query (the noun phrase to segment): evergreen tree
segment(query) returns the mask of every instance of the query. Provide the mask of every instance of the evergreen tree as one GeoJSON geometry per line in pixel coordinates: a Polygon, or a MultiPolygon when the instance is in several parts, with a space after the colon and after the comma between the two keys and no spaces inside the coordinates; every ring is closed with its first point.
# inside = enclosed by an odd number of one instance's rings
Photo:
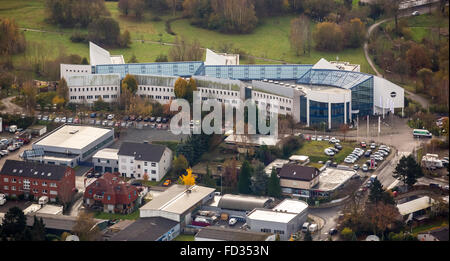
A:
{"type": "Polygon", "coordinates": [[[419,164],[417,163],[412,155],[410,155],[407,157],[403,156],[396,167],[394,172],[393,177],[399,179],[405,183],[409,187],[413,186],[417,181],[417,178],[419,178],[423,176],[423,172],[419,164]]]}
{"type": "Polygon", "coordinates": [[[31,229],[31,240],[34,241],[44,241],[45,239],[45,225],[43,221],[42,217],[38,219],[35,215],[34,217],[34,221],[33,225],[31,229]]]}
{"type": "Polygon", "coordinates": [[[251,192],[250,185],[251,187],[251,177],[252,169],[248,161],[244,161],[241,168],[238,180],[238,189],[239,193],[246,194],[250,194],[251,192]]]}
{"type": "Polygon", "coordinates": [[[269,196],[277,198],[281,197],[281,190],[279,178],[277,177],[277,173],[275,169],[276,168],[273,168],[271,174],[268,184],[268,194],[269,196]]]}
{"type": "Polygon", "coordinates": [[[8,210],[4,217],[2,225],[0,227],[0,236],[3,241],[12,240],[16,241],[17,240],[24,240],[24,233],[27,228],[26,225],[26,217],[21,209],[17,207],[13,207],[8,210]]]}
{"type": "Polygon", "coordinates": [[[373,203],[377,203],[382,200],[383,196],[383,190],[382,185],[378,179],[375,179],[372,183],[370,189],[369,200],[373,203]]]}
{"type": "Polygon", "coordinates": [[[268,178],[264,171],[264,164],[260,163],[256,165],[254,173],[252,178],[251,179],[251,188],[254,194],[261,196],[263,196],[267,194],[268,180],[268,178]]]}

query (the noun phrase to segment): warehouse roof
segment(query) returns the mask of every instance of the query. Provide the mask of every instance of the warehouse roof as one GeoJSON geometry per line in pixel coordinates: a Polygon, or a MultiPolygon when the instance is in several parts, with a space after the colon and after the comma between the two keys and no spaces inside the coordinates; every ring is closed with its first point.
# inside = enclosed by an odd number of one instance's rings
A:
{"type": "Polygon", "coordinates": [[[20,161],[7,159],[4,164],[0,172],[3,175],[8,175],[13,176],[33,178],[49,180],[60,180],[63,178],[66,171],[68,167],[66,166],[54,165],[20,161]]]}
{"type": "Polygon", "coordinates": [[[182,214],[195,205],[201,201],[206,197],[215,191],[215,189],[196,185],[187,188],[183,185],[174,184],[165,191],[160,194],[151,201],[146,204],[139,209],[144,210],[159,210],[178,214],[182,214]]]}
{"type": "Polygon", "coordinates": [[[108,133],[113,133],[112,129],[92,127],[88,126],[69,125],[65,125],[60,128],[49,134],[36,142],[33,146],[35,149],[35,145],[40,146],[48,146],[64,148],[73,149],[82,149],[95,141],[104,135],[108,133]]]}
{"type": "Polygon", "coordinates": [[[427,196],[423,196],[414,200],[412,200],[402,204],[398,204],[397,207],[399,211],[402,216],[406,215],[425,209],[432,206],[434,202],[435,201],[431,198],[427,196]]]}
{"type": "Polygon", "coordinates": [[[196,239],[208,239],[228,241],[265,241],[273,234],[258,232],[248,231],[233,229],[224,228],[215,226],[209,226],[200,230],[195,236],[196,239]]]}
{"type": "Polygon", "coordinates": [[[165,234],[179,223],[165,218],[159,217],[150,217],[148,218],[141,218],[126,227],[111,237],[109,241],[155,241],[165,234]]]}
{"type": "Polygon", "coordinates": [[[308,204],[304,202],[299,200],[290,199],[286,199],[273,208],[274,211],[288,212],[291,213],[297,213],[297,214],[302,212],[306,209],[308,208],[308,204]]]}
{"type": "Polygon", "coordinates": [[[294,218],[299,214],[292,213],[288,213],[275,211],[267,209],[254,209],[253,211],[249,213],[247,217],[253,220],[270,221],[270,222],[287,223],[289,222],[294,218]]]}
{"type": "Polygon", "coordinates": [[[118,155],[130,156],[134,156],[135,160],[139,160],[155,162],[159,162],[164,152],[167,147],[162,145],[158,145],[145,143],[123,142],[120,147],[118,155]]]}
{"type": "MultiPolygon", "coordinates": [[[[34,214],[27,215],[27,224],[28,226],[32,226],[34,222],[34,220],[33,216],[36,216],[38,218],[42,218],[46,229],[53,229],[65,231],[72,231],[73,228],[77,221],[77,217],[64,215],[44,214],[32,213],[34,214]]],[[[106,220],[98,219],[94,219],[96,222],[98,224],[106,220]]]]}
{"type": "Polygon", "coordinates": [[[244,195],[240,195],[226,194],[221,197],[221,198],[218,204],[218,207],[224,209],[241,210],[246,211],[250,211],[256,208],[264,208],[267,204],[271,202],[271,199],[266,197],[259,197],[244,195]]]}

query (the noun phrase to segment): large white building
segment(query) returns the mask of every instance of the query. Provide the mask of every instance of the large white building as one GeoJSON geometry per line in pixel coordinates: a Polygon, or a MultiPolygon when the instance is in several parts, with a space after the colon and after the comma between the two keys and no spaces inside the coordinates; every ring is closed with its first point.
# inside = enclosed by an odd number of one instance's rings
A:
{"type": "Polygon", "coordinates": [[[213,200],[215,190],[216,189],[197,185],[189,186],[174,184],[167,189],[152,200],[140,208],[140,218],[155,217],[161,217],[178,222],[180,223],[182,227],[191,223],[192,219],[192,212],[197,208],[213,200]]]}
{"type": "Polygon", "coordinates": [[[112,144],[114,140],[114,129],[92,127],[88,126],[70,125],[66,124],[49,133],[49,134],[37,140],[32,146],[32,150],[24,151],[23,158],[30,161],[36,161],[48,164],[63,165],[73,167],[77,166],[80,162],[88,160],[91,157],[99,150],[112,144]]]}
{"type": "Polygon", "coordinates": [[[119,171],[123,177],[140,179],[144,179],[145,175],[147,175],[148,180],[155,181],[160,181],[171,167],[172,159],[172,151],[168,148],[166,146],[143,143],[123,142],[118,152],[119,171]]]}
{"type": "Polygon", "coordinates": [[[110,102],[116,101],[120,96],[120,80],[128,74],[135,75],[138,81],[137,95],[165,104],[174,98],[174,83],[178,77],[194,77],[203,100],[214,99],[226,103],[238,99],[245,100],[251,98],[271,111],[275,110],[280,114],[291,114],[296,121],[308,126],[318,126],[324,123],[329,129],[353,122],[358,116],[378,115],[404,108],[404,89],[397,85],[377,76],[359,72],[359,66],[343,62],[331,63],[322,58],[314,65],[285,64],[281,65],[239,65],[238,57],[219,54],[207,50],[207,62],[181,62],[124,64],[123,58],[111,56],[109,52],[93,44],[90,44],[91,65],[61,65],[61,76],[66,78],[69,88],[70,102],[91,104],[100,97],[104,100],[110,102]]]}
{"type": "Polygon", "coordinates": [[[272,209],[264,209],[256,208],[247,215],[247,223],[251,231],[269,233],[278,234],[281,240],[288,240],[291,236],[293,234],[300,230],[303,224],[307,220],[308,210],[308,204],[302,201],[290,199],[286,199],[272,209]]]}

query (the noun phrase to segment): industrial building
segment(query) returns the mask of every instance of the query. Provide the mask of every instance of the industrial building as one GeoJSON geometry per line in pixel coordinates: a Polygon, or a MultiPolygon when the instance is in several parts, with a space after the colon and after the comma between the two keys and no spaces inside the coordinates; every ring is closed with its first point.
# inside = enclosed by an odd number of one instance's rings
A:
{"type": "Polygon", "coordinates": [[[94,171],[97,173],[103,173],[107,172],[114,173],[119,171],[118,149],[108,148],[104,148],[93,155],[92,160],[93,165],[94,167],[94,171]]]}
{"type": "Polygon", "coordinates": [[[27,161],[33,161],[42,163],[75,167],[81,162],[85,162],[99,150],[112,144],[114,140],[114,129],[92,127],[88,126],[72,125],[68,125],[66,124],[56,129],[45,136],[37,140],[32,146],[32,150],[24,151],[22,157],[27,161]]]}
{"type": "Polygon", "coordinates": [[[67,79],[71,101],[75,103],[91,103],[100,97],[111,102],[120,96],[120,80],[128,74],[135,75],[139,81],[137,94],[166,104],[174,97],[173,84],[177,77],[194,77],[199,84],[197,86],[202,95],[202,99],[213,98],[225,103],[237,99],[245,100],[251,98],[263,105],[275,103],[271,110],[277,110],[279,114],[291,114],[295,120],[309,126],[313,126],[325,123],[328,128],[339,128],[340,124],[351,123],[357,116],[377,115],[404,108],[404,90],[399,86],[377,76],[359,72],[359,66],[341,62],[331,62],[321,59],[314,65],[294,64],[270,65],[239,65],[238,57],[207,51],[206,61],[126,64],[120,58],[111,56],[109,52],[94,44],[90,44],[91,65],[73,65],[61,64],[61,76],[67,79]],[[220,80],[224,84],[217,84],[220,80]]]}
{"type": "Polygon", "coordinates": [[[268,233],[249,231],[234,229],[230,229],[219,227],[213,226],[209,226],[201,229],[195,236],[195,241],[275,241],[275,235],[268,233]]]}
{"type": "Polygon", "coordinates": [[[155,217],[161,217],[178,222],[183,227],[191,223],[192,219],[191,214],[195,209],[207,204],[214,198],[215,189],[197,185],[189,186],[174,184],[167,189],[152,200],[140,208],[140,218],[155,217]]]}
{"type": "Polygon", "coordinates": [[[302,201],[291,199],[286,199],[272,209],[264,209],[256,208],[247,215],[247,223],[251,231],[278,234],[281,240],[288,240],[291,236],[293,234],[300,230],[303,223],[307,220],[308,210],[308,204],[302,201]]]}

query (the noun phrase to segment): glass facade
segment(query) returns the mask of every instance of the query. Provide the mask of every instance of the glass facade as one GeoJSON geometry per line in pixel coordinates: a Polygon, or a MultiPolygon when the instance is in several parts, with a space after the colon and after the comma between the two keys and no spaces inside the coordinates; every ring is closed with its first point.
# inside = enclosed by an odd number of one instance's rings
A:
{"type": "Polygon", "coordinates": [[[342,88],[349,89],[365,81],[370,78],[373,78],[373,76],[368,74],[356,72],[336,70],[316,69],[311,69],[298,79],[297,83],[301,84],[318,85],[324,85],[337,87],[342,88]]]}
{"type": "Polygon", "coordinates": [[[339,128],[344,122],[344,103],[332,103],[331,106],[331,128],[339,128]]]}
{"type": "Polygon", "coordinates": [[[300,96],[300,122],[303,124],[307,124],[307,100],[305,96],[300,96]]]}
{"type": "Polygon", "coordinates": [[[359,84],[352,88],[351,87],[352,93],[352,110],[359,110],[358,116],[365,116],[373,113],[373,77],[359,84]]]}
{"type": "Polygon", "coordinates": [[[312,68],[312,65],[298,65],[292,64],[294,65],[230,65],[226,66],[222,65],[208,65],[204,66],[204,75],[217,78],[222,78],[244,80],[261,80],[265,79],[282,80],[295,80],[303,75],[312,68]]]}
{"type": "Polygon", "coordinates": [[[189,77],[196,74],[200,69],[200,72],[204,62],[174,62],[170,63],[152,63],[130,64],[122,64],[100,65],[95,65],[95,74],[106,74],[119,73],[122,79],[128,74],[158,75],[172,76],[176,76],[189,77]]]}
{"type": "Polygon", "coordinates": [[[313,101],[310,100],[310,126],[319,126],[322,122],[326,123],[326,126],[328,126],[328,103],[324,103],[313,101]]]}

